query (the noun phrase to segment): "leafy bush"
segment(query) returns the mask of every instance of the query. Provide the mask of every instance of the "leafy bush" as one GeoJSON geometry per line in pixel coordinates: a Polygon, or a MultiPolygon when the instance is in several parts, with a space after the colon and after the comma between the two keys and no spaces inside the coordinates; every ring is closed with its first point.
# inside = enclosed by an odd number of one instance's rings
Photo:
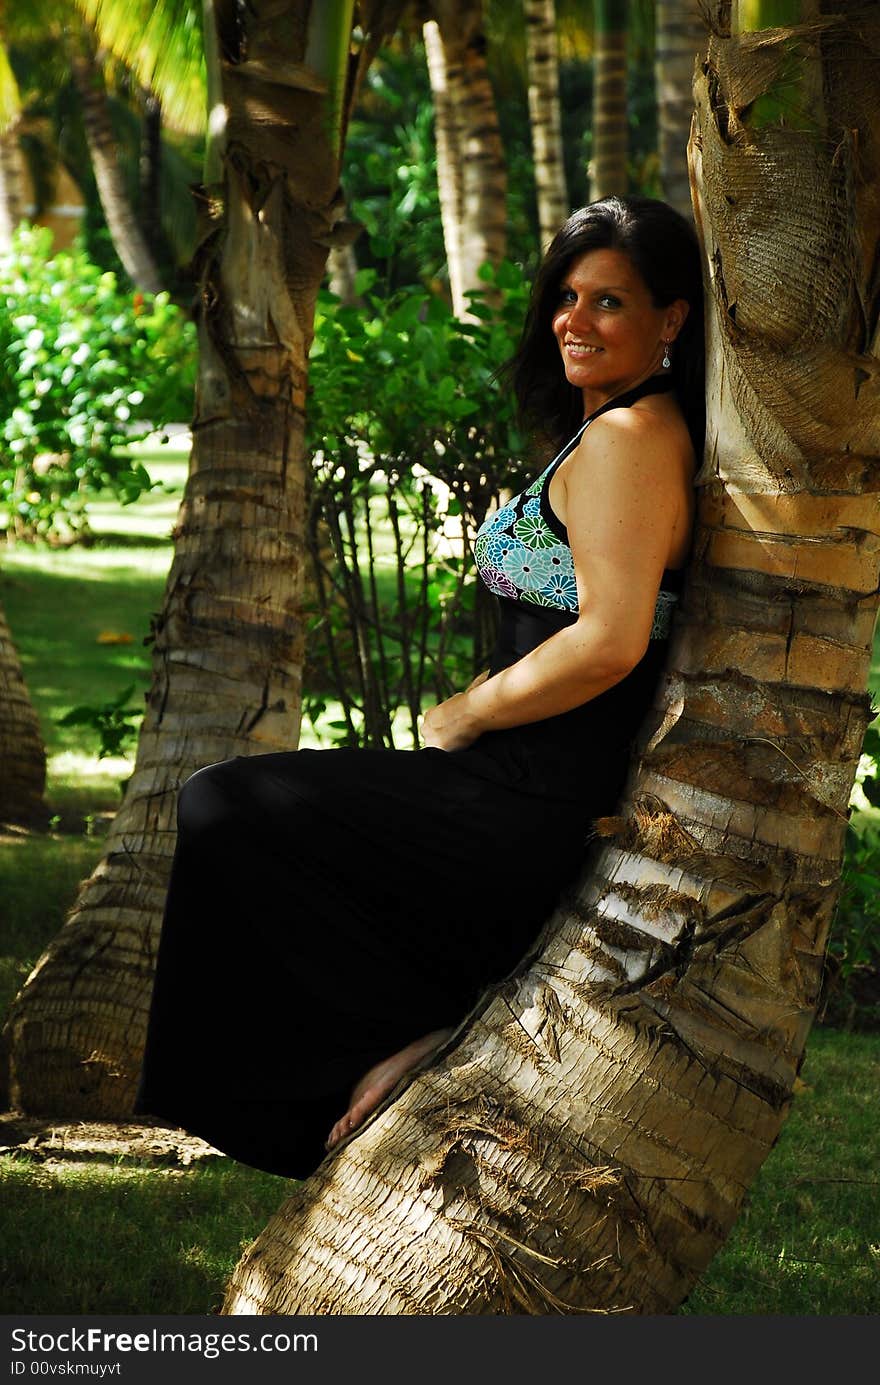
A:
{"type": "Polygon", "coordinates": [[[880,823],[871,814],[871,809],[880,807],[880,726],[876,721],[867,729],[853,797],[854,806],[864,809],[847,830],[840,898],[830,933],[820,1012],[820,1020],[843,1028],[880,1029],[880,823]]]}
{"type": "MultiPolygon", "coordinates": [[[[505,262],[496,270],[484,267],[485,290],[471,298],[475,322],[458,322],[443,300],[422,287],[405,289],[387,299],[371,293],[377,272],[361,270],[356,287],[364,306],[348,307],[326,292],[320,297],[310,371],[307,431],[313,454],[308,532],[313,571],[307,687],[332,685],[344,715],[331,728],[345,744],[394,745],[394,722],[402,710],[414,744],[424,695],[440,699],[469,681],[491,642],[495,610],[474,581],[471,541],[488,508],[523,472],[523,441],[514,422],[512,400],[494,384],[493,373],[509,356],[520,332],[527,290],[520,269],[505,262]]],[[[314,721],[325,709],[327,699],[311,694],[304,706],[314,721]]]]}
{"type": "Polygon", "coordinates": [[[51,233],[25,227],[18,232],[12,252],[0,258],[0,350],[8,367],[0,376],[0,503],[9,529],[19,537],[74,535],[85,527],[87,499],[106,489],[127,504],[153,485],[145,468],[124,452],[128,444],[166,423],[190,418],[196,363],[194,326],[165,293],[152,296],[121,291],[113,274],[99,270],[80,249],[51,256],[51,233]]]}
{"type": "Polygon", "coordinates": [[[143,707],[125,707],[135,690],[135,684],[130,684],[115,697],[101,704],[79,704],[57,720],[59,726],[81,725],[90,727],[98,736],[98,758],[124,755],[135,745],[144,712],[143,707]]]}

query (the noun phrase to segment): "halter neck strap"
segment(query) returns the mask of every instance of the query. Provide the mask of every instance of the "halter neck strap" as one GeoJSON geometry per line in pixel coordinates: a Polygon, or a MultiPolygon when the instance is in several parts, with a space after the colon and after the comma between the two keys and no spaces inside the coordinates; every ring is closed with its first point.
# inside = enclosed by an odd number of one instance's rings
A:
{"type": "Polygon", "coordinates": [[[653,375],[631,389],[612,398],[593,412],[585,417],[584,425],[613,408],[628,407],[643,397],[650,395],[668,392],[674,388],[674,381],[669,375],[653,375]]]}

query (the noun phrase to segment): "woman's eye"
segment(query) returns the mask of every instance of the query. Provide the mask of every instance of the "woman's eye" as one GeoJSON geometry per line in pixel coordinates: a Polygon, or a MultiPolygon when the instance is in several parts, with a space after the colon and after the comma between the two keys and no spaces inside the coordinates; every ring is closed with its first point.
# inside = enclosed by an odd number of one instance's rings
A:
{"type": "Polygon", "coordinates": [[[570,304],[576,300],[576,293],[571,288],[562,288],[560,291],[560,295],[559,300],[561,304],[570,304]]]}
{"type": "Polygon", "coordinates": [[[605,307],[617,308],[621,306],[620,300],[614,295],[607,294],[601,296],[599,300],[600,306],[605,307]]]}

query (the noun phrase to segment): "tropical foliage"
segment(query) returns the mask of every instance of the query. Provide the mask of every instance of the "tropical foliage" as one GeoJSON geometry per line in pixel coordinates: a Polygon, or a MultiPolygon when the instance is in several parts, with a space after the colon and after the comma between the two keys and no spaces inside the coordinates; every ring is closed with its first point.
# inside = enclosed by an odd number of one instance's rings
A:
{"type": "Polygon", "coordinates": [[[51,236],[44,229],[21,229],[13,253],[0,259],[0,348],[8,365],[0,380],[0,512],[7,528],[18,537],[40,535],[63,539],[84,531],[88,498],[108,489],[128,504],[152,485],[146,469],[125,450],[132,441],[171,421],[190,419],[195,365],[194,328],[165,292],[151,297],[122,289],[113,273],[95,266],[82,249],[51,256],[51,236]]]}

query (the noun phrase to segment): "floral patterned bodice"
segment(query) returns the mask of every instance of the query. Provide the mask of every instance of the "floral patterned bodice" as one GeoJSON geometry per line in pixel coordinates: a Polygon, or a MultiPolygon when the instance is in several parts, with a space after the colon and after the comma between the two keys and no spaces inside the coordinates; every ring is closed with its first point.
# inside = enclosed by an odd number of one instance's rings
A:
{"type": "MultiPolygon", "coordinates": [[[[574,436],[531,484],[506,504],[488,515],[478,531],[475,543],[475,561],[482,580],[494,595],[519,603],[570,613],[573,621],[579,608],[573,558],[566,529],[549,504],[549,486],[555,471],[577,446],[587,426],[604,408],[585,420],[574,436]]],[[[666,570],[658,594],[651,634],[651,640],[665,639],[669,633],[672,615],[678,596],[679,574],[666,570]]],[[[608,403],[618,408],[650,391],[639,388],[608,403]]]]}

